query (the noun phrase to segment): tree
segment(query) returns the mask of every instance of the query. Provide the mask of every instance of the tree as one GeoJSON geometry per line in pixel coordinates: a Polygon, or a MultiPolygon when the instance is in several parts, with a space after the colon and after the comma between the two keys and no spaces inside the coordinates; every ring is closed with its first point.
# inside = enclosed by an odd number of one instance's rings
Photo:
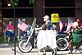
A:
{"type": "Polygon", "coordinates": [[[14,6],[14,2],[16,7],[18,5],[18,1],[20,0],[9,0],[8,4],[11,4],[9,5],[13,7],[14,6]]]}
{"type": "Polygon", "coordinates": [[[34,4],[34,1],[36,0],[29,0],[29,4],[34,4]]]}

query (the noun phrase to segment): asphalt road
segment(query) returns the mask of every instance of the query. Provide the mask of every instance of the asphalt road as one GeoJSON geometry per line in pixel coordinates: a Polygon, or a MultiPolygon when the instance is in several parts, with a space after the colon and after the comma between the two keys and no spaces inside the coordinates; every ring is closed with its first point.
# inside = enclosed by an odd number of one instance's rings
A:
{"type": "MultiPolygon", "coordinates": [[[[30,52],[28,53],[24,53],[20,52],[18,48],[16,46],[16,55],[37,55],[43,55],[43,52],[42,52],[39,54],[38,50],[39,49],[35,48],[30,52]]],[[[13,52],[12,47],[6,47],[8,48],[0,47],[0,55],[14,55],[14,50],[13,52]]],[[[82,53],[73,54],[69,54],[69,51],[59,51],[58,50],[57,55],[82,55],[82,53]]],[[[51,55],[51,52],[46,52],[46,55],[51,55]]]]}

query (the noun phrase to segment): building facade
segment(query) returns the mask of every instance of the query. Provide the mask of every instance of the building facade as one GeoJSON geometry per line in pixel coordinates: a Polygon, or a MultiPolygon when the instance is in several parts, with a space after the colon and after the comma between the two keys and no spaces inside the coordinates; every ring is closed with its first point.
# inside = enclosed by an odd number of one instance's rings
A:
{"type": "MultiPolygon", "coordinates": [[[[46,14],[50,16],[51,16],[52,13],[58,13],[60,17],[65,17],[63,18],[61,19],[66,20],[64,18],[67,17],[79,17],[81,20],[82,16],[81,13],[82,15],[82,0],[19,0],[15,3],[17,3],[17,5],[15,5],[15,17],[18,18],[31,18],[29,19],[36,17],[37,19],[37,23],[41,23],[39,24],[43,23],[43,18],[42,17],[46,14]]],[[[4,21],[2,20],[5,20],[2,18],[12,18],[13,20],[14,14],[14,9],[13,5],[8,6],[8,4],[13,4],[11,3],[13,2],[10,3],[10,0],[0,0],[0,18],[1,16],[0,20],[4,21]]],[[[1,28],[0,31],[2,30],[1,28]]],[[[2,22],[0,23],[2,24],[2,22]]],[[[2,27],[2,25],[0,26],[2,27]]]]}

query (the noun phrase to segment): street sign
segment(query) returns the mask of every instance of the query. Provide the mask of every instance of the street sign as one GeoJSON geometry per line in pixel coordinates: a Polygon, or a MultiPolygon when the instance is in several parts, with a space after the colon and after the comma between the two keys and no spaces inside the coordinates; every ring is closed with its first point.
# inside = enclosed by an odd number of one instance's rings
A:
{"type": "Polygon", "coordinates": [[[52,13],[51,16],[51,22],[54,23],[60,22],[59,21],[59,14],[57,13],[52,13]]]}

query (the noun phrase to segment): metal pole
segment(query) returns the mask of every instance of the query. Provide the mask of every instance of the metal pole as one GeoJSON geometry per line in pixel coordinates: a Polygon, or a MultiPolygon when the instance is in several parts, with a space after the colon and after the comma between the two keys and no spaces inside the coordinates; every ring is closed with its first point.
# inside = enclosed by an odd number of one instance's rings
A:
{"type": "Polygon", "coordinates": [[[15,33],[16,29],[15,31],[16,27],[16,24],[15,19],[16,21],[15,16],[15,0],[13,0],[14,4],[13,2],[14,14],[14,55],[16,55],[16,38],[15,33]]]}

